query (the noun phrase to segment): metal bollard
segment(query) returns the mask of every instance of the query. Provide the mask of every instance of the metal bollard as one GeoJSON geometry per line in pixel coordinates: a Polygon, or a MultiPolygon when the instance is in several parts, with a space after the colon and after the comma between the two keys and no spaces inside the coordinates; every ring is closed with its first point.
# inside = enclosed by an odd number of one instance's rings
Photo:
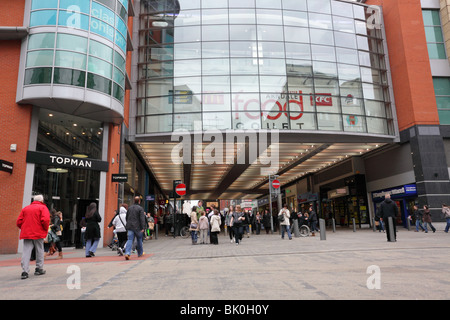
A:
{"type": "Polygon", "coordinates": [[[294,236],[296,237],[300,237],[299,227],[298,225],[298,221],[296,218],[293,222],[293,226],[294,236]]]}
{"type": "Polygon", "coordinates": [[[336,231],[336,222],[335,218],[332,218],[333,233],[337,232],[336,231]]]}
{"type": "Polygon", "coordinates": [[[155,240],[159,239],[158,238],[159,226],[156,222],[154,230],[155,236],[155,240]]]}
{"type": "Polygon", "coordinates": [[[352,218],[353,224],[353,232],[356,232],[356,225],[355,218],[352,218]]]}
{"type": "Polygon", "coordinates": [[[375,218],[372,218],[373,232],[376,232],[377,231],[375,218]]]}
{"type": "Polygon", "coordinates": [[[323,219],[319,219],[320,236],[320,240],[326,240],[326,231],[325,220],[323,219]]]}
{"type": "Polygon", "coordinates": [[[396,241],[395,236],[394,230],[393,219],[392,217],[388,217],[389,227],[387,231],[388,233],[389,231],[390,241],[390,242],[394,242],[396,241]]]}

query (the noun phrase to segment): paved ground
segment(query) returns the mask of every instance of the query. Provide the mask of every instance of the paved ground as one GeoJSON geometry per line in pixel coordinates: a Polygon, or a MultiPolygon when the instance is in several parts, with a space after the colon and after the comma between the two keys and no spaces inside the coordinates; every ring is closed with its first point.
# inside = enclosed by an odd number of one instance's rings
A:
{"type": "Polygon", "coordinates": [[[158,240],[144,241],[145,255],[139,259],[135,254],[129,262],[108,248],[97,249],[96,257],[85,259],[83,250],[64,247],[64,257],[61,261],[50,256],[45,263],[46,274],[42,276],[31,275],[27,280],[21,280],[20,255],[0,255],[0,299],[87,300],[123,300],[130,299],[195,301],[230,300],[346,300],[350,299],[363,300],[407,300],[422,299],[445,300],[450,299],[450,281],[447,277],[450,263],[450,234],[443,232],[444,225],[436,223],[439,231],[428,234],[400,229],[398,233],[397,242],[387,242],[385,234],[366,229],[337,229],[336,234],[327,229],[326,240],[321,240],[319,236],[281,240],[278,233],[271,235],[261,234],[244,238],[241,245],[231,244],[226,235],[219,235],[219,245],[191,245],[191,239],[186,239],[160,236],[158,240]]]}

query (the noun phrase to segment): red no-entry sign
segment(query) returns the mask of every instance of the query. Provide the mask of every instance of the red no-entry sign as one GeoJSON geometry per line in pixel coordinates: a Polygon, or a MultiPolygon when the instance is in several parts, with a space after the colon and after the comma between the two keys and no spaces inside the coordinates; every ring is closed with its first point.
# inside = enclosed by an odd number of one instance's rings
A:
{"type": "Polygon", "coordinates": [[[175,191],[178,195],[182,196],[186,194],[186,185],[184,184],[178,184],[175,189],[175,191]]]}
{"type": "Polygon", "coordinates": [[[272,183],[273,188],[277,189],[280,188],[280,184],[279,180],[273,180],[272,183]]]}

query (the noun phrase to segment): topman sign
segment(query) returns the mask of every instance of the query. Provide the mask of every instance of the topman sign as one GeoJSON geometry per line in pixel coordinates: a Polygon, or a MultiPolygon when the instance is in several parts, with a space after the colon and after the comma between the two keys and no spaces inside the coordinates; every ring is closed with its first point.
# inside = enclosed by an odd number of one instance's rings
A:
{"type": "Polygon", "coordinates": [[[82,158],[68,156],[64,155],[52,154],[41,152],[27,151],[27,162],[31,163],[35,163],[55,166],[56,167],[61,167],[83,169],[103,171],[108,171],[108,162],[94,159],[82,158]]]}

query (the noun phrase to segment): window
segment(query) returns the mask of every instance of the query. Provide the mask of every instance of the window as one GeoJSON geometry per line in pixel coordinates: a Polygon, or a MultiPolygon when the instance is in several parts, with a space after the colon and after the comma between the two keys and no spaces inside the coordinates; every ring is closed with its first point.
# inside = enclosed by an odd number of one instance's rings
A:
{"type": "Polygon", "coordinates": [[[441,124],[450,124],[450,77],[434,77],[433,80],[434,88],[435,92],[438,111],[441,124]]]}
{"type": "Polygon", "coordinates": [[[430,59],[447,59],[447,55],[446,55],[441,23],[440,18],[440,10],[422,10],[423,17],[425,28],[426,38],[428,49],[430,59]]]}

